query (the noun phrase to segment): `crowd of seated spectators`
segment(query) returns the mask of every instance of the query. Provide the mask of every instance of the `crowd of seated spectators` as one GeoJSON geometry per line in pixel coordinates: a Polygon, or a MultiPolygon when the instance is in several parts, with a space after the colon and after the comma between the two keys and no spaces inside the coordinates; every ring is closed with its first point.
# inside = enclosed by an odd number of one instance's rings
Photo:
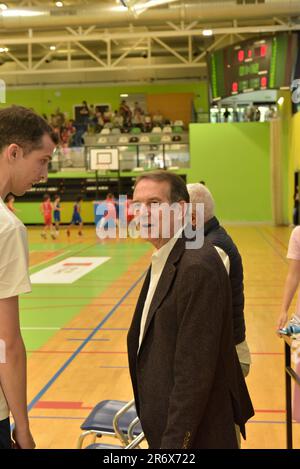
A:
{"type": "Polygon", "coordinates": [[[43,116],[49,123],[58,137],[61,147],[79,147],[85,145],[84,136],[89,135],[116,133],[127,134],[136,132],[145,133],[156,132],[158,133],[169,128],[171,133],[173,129],[180,128],[182,131],[184,127],[182,121],[172,122],[160,114],[159,112],[153,115],[144,112],[137,101],[132,110],[124,99],[120,105],[119,109],[113,112],[100,110],[97,106],[89,105],[85,100],[82,103],[77,120],[71,119],[67,119],[64,113],[58,108],[48,119],[46,115],[43,116]]]}

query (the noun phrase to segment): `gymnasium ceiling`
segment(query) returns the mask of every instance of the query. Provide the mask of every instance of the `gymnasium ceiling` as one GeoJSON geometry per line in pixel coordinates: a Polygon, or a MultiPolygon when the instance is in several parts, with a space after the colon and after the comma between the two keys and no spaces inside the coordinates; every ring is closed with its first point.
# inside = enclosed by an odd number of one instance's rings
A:
{"type": "Polygon", "coordinates": [[[65,84],[95,84],[172,82],[204,79],[207,75],[206,64],[206,52],[246,39],[281,31],[300,31],[300,0],[294,0],[97,0],[65,0],[62,7],[57,7],[55,1],[31,0],[14,0],[5,2],[7,9],[0,9],[0,77],[10,86],[65,84]],[[212,35],[205,37],[206,30],[211,30],[212,35]]]}

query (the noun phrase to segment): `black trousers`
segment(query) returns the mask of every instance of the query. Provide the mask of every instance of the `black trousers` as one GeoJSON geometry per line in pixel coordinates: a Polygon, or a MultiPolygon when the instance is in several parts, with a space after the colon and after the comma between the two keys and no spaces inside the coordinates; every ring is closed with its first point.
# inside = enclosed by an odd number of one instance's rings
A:
{"type": "Polygon", "coordinates": [[[7,419],[3,420],[0,421],[0,449],[11,449],[11,441],[10,422],[8,417],[7,419]]]}

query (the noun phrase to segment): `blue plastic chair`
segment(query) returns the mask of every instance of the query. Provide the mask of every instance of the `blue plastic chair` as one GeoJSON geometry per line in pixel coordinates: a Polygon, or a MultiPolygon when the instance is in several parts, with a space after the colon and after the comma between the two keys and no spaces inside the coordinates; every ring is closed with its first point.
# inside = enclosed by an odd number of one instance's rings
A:
{"type": "Polygon", "coordinates": [[[97,437],[106,436],[111,436],[119,439],[122,445],[121,447],[126,447],[130,442],[134,438],[142,433],[142,429],[137,416],[135,406],[134,399],[129,402],[114,400],[105,400],[98,403],[93,409],[80,427],[83,431],[78,440],[77,447],[78,449],[82,448],[84,439],[89,435],[93,435],[93,443],[95,443],[97,437]]]}

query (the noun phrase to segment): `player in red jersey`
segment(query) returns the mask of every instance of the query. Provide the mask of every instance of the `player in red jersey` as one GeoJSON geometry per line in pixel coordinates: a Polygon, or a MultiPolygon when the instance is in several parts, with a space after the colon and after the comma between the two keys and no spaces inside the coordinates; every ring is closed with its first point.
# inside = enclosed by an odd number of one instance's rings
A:
{"type": "Polygon", "coordinates": [[[45,239],[47,238],[47,231],[49,231],[52,238],[52,239],[56,239],[55,231],[52,222],[52,215],[53,207],[49,194],[45,194],[44,196],[44,200],[41,205],[40,208],[44,218],[44,229],[42,233],[41,232],[41,236],[45,239]]]}

